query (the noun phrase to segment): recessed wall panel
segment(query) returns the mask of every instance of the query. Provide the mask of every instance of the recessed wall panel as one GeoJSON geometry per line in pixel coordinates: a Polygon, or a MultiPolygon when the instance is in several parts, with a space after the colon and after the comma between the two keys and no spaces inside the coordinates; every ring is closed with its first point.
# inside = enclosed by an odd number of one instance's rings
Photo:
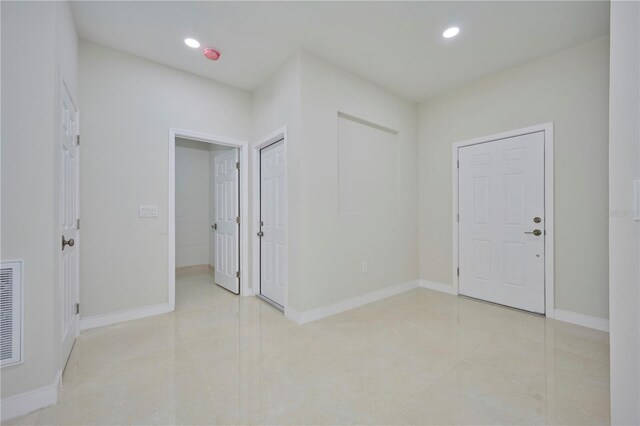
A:
{"type": "Polygon", "coordinates": [[[338,160],[339,168],[338,172],[339,212],[346,215],[360,215],[376,213],[392,213],[396,211],[397,177],[397,133],[389,129],[348,116],[338,114],[338,160]]]}

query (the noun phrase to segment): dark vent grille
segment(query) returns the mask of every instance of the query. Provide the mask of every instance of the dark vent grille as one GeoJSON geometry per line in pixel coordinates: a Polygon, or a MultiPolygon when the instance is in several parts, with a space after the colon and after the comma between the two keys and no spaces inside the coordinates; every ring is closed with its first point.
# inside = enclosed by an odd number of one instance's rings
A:
{"type": "Polygon", "coordinates": [[[20,352],[21,332],[21,303],[20,262],[9,262],[1,264],[0,273],[0,361],[2,365],[19,362],[21,356],[20,352]]]}

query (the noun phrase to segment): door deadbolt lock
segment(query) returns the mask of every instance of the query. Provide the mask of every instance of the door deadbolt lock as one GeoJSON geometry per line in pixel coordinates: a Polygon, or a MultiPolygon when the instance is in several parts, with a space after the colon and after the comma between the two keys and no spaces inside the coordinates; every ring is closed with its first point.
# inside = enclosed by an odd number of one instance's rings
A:
{"type": "Polygon", "coordinates": [[[542,231],[538,229],[534,229],[533,231],[525,232],[523,233],[528,234],[533,234],[535,236],[540,236],[542,233],[542,231]]]}
{"type": "Polygon", "coordinates": [[[62,249],[63,251],[68,244],[69,247],[73,247],[75,243],[74,239],[72,238],[68,240],[65,239],[64,234],[62,237],[62,249]]]}
{"type": "Polygon", "coordinates": [[[534,217],[533,221],[535,222],[533,223],[539,223],[541,222],[541,218],[539,217],[534,217]]]}

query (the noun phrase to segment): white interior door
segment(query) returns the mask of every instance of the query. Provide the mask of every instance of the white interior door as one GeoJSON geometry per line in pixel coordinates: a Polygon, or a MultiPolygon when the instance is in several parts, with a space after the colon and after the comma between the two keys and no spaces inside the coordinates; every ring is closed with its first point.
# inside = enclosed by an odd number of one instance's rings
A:
{"type": "Polygon", "coordinates": [[[238,149],[233,149],[215,157],[215,253],[216,257],[215,268],[215,283],[238,295],[239,293],[239,189],[238,149]]]}
{"type": "Polygon", "coordinates": [[[79,318],[77,306],[79,293],[79,281],[78,212],[79,208],[78,189],[78,176],[79,164],[77,138],[78,130],[77,111],[65,87],[63,89],[61,115],[62,150],[61,167],[61,210],[60,214],[62,231],[60,277],[61,284],[62,358],[62,365],[64,366],[70,354],[79,330],[79,318]]]}
{"type": "Polygon", "coordinates": [[[287,252],[286,229],[287,218],[286,203],[286,160],[283,140],[260,150],[260,218],[261,224],[260,235],[260,294],[284,308],[287,282],[287,252]]]}
{"type": "Polygon", "coordinates": [[[544,260],[545,219],[544,214],[544,132],[530,134],[459,148],[459,290],[461,294],[517,308],[539,313],[545,313],[544,260]]]}

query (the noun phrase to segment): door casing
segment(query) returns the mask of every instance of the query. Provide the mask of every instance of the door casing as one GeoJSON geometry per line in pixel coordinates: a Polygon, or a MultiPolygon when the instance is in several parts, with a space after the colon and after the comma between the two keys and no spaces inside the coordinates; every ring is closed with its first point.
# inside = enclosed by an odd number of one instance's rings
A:
{"type": "Polygon", "coordinates": [[[454,294],[459,294],[459,278],[458,274],[459,262],[459,228],[458,217],[459,209],[458,202],[459,198],[458,167],[459,149],[467,146],[485,143],[538,132],[544,132],[544,199],[545,229],[546,233],[544,246],[545,250],[545,270],[544,274],[545,302],[545,317],[554,318],[554,194],[553,132],[553,122],[541,124],[454,143],[452,147],[452,245],[453,260],[452,271],[454,294]]]}
{"type": "Polygon", "coordinates": [[[249,277],[249,217],[248,210],[249,184],[249,142],[224,137],[205,134],[182,129],[170,128],[169,133],[168,174],[168,201],[167,222],[168,244],[168,299],[171,311],[175,310],[175,146],[176,138],[181,138],[219,145],[234,147],[239,149],[240,169],[240,296],[246,296],[253,295],[249,277]]]}

